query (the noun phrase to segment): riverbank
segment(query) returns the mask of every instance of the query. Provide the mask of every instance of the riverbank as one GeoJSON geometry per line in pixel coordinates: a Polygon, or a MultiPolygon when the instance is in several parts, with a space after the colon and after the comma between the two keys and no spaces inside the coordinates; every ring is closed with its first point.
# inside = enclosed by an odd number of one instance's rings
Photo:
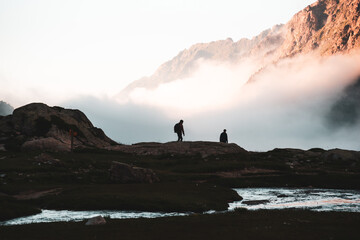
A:
{"type": "Polygon", "coordinates": [[[271,211],[252,211],[240,210],[232,213],[209,215],[195,215],[184,217],[175,217],[152,219],[135,219],[117,220],[107,219],[106,225],[96,226],[85,226],[85,222],[77,222],[38,224],[15,226],[0,226],[0,235],[2,240],[23,239],[70,239],[145,239],[149,240],[154,239],[204,239],[208,240],[215,239],[297,239],[301,240],[306,239],[313,240],[324,239],[358,239],[360,232],[359,224],[360,220],[360,214],[356,213],[322,212],[323,213],[297,210],[271,211]]]}

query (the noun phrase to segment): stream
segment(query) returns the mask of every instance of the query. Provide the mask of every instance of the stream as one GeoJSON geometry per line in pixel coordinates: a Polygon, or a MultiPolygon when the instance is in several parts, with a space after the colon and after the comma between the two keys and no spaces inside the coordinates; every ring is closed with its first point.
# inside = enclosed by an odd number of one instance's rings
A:
{"type": "MultiPolygon", "coordinates": [[[[278,188],[245,188],[241,189],[234,189],[244,200],[229,203],[228,211],[233,211],[237,208],[245,208],[249,210],[272,209],[289,209],[293,208],[300,209],[305,209],[313,211],[332,211],[355,212],[360,212],[360,190],[354,190],[318,189],[300,189],[278,188]]],[[[19,225],[35,223],[41,223],[69,221],[82,221],[99,215],[113,219],[144,218],[153,218],[191,215],[193,213],[182,213],[172,212],[168,213],[154,212],[127,211],[109,210],[83,211],[54,210],[43,210],[38,214],[26,217],[22,217],[2,222],[0,222],[0,225],[19,225]]],[[[217,213],[216,211],[209,211],[203,214],[210,214],[217,213]]]]}

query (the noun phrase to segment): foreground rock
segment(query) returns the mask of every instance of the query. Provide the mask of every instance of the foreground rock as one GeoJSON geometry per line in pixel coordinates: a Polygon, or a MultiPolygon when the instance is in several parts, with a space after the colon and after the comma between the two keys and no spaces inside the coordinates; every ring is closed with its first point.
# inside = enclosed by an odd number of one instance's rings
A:
{"type": "Polygon", "coordinates": [[[119,183],[151,183],[158,182],[160,181],[158,177],[153,170],[137,167],[131,166],[127,164],[114,161],[111,165],[110,172],[110,177],[112,181],[119,183]]]}
{"type": "Polygon", "coordinates": [[[104,148],[116,143],[105,135],[101,129],[94,127],[85,114],[78,110],[65,109],[60,107],[50,107],[41,103],[34,103],[15,109],[12,115],[0,118],[0,146],[8,150],[39,150],[62,151],[71,151],[71,134],[73,137],[73,148],[104,148]]]}
{"type": "Polygon", "coordinates": [[[140,143],[132,145],[123,145],[113,146],[109,147],[109,149],[128,153],[132,153],[138,155],[149,155],[154,156],[169,155],[173,155],[200,156],[204,158],[215,155],[232,154],[247,153],[247,151],[235,144],[229,144],[213,142],[198,141],[196,142],[179,142],[157,143],[140,143]]]}
{"type": "Polygon", "coordinates": [[[106,220],[101,216],[98,216],[91,218],[87,221],[85,225],[91,226],[92,225],[102,225],[106,224],[106,220]]]}

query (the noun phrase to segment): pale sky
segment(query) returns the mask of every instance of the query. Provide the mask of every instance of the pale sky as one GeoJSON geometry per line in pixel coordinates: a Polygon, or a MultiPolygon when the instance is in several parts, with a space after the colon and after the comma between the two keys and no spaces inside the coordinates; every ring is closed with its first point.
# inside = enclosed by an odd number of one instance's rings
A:
{"type": "Polygon", "coordinates": [[[141,0],[122,1],[116,0],[0,0],[0,99],[5,101],[16,107],[32,102],[39,101],[52,105],[60,105],[62,101],[81,95],[94,95],[100,97],[111,97],[131,82],[145,76],[151,75],[161,64],[173,58],[181,51],[199,42],[209,42],[224,39],[229,37],[236,41],[244,37],[250,38],[275,25],[289,21],[294,14],[316,0],[253,0],[249,1],[235,0],[153,0],[149,1],[141,0]]]}

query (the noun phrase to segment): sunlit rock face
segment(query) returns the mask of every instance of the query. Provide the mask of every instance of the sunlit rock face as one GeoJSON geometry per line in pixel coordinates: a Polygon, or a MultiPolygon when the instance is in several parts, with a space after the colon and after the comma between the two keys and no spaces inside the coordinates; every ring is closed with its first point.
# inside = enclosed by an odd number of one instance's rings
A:
{"type": "Polygon", "coordinates": [[[340,52],[349,52],[360,47],[360,0],[320,0],[296,14],[286,25],[286,35],[285,40],[280,50],[280,54],[282,57],[289,56],[293,56],[300,53],[316,52],[321,55],[329,55],[340,52]]]}
{"type": "Polygon", "coordinates": [[[71,143],[71,137],[73,140],[73,148],[102,148],[116,143],[108,138],[101,129],[94,127],[85,114],[78,110],[65,109],[60,107],[50,107],[41,103],[33,103],[28,105],[15,109],[13,114],[0,119],[0,128],[1,144],[7,149],[17,150],[21,149],[26,150],[37,150],[70,151],[71,143]]]}

